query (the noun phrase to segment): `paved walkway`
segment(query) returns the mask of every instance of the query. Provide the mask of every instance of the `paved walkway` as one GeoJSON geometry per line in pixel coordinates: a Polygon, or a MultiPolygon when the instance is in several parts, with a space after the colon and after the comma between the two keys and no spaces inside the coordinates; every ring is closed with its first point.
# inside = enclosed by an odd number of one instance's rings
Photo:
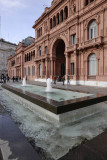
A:
{"type": "Polygon", "coordinates": [[[105,131],[105,132],[95,138],[91,140],[86,142],[87,143],[82,144],[78,147],[69,152],[69,153],[60,159],[58,160],[107,160],[107,131],[105,131]]]}
{"type": "Polygon", "coordinates": [[[29,143],[25,137],[18,128],[15,124],[11,119],[7,112],[5,111],[1,105],[0,106],[0,160],[10,160],[8,159],[17,160],[41,160],[41,159],[33,148],[29,143]]]}

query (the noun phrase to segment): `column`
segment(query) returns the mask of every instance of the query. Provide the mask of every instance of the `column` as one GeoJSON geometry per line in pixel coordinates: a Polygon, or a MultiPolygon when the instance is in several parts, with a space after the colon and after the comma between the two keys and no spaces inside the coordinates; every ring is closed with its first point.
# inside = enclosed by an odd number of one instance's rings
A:
{"type": "Polygon", "coordinates": [[[51,75],[53,78],[53,69],[54,71],[53,64],[53,60],[51,60],[51,75]]]}
{"type": "Polygon", "coordinates": [[[41,60],[42,73],[41,78],[43,78],[44,74],[44,64],[43,66],[44,60],[41,60]]]}
{"type": "Polygon", "coordinates": [[[47,58],[46,61],[46,78],[49,78],[49,62],[47,58]]]}
{"type": "Polygon", "coordinates": [[[77,53],[78,52],[74,51],[74,63],[75,71],[74,76],[75,80],[77,80],[78,74],[78,63],[77,65],[78,62],[77,57],[77,53]]]}
{"type": "Polygon", "coordinates": [[[66,61],[66,79],[69,74],[69,53],[65,53],[66,61]]]}
{"type": "Polygon", "coordinates": [[[49,69],[49,74],[51,77],[51,61],[50,59],[49,64],[50,64],[49,69]]]}
{"type": "Polygon", "coordinates": [[[35,70],[36,74],[36,78],[38,78],[38,63],[36,61],[36,72],[35,70]]]}
{"type": "Polygon", "coordinates": [[[54,59],[54,77],[56,74],[56,61],[54,59]]]}

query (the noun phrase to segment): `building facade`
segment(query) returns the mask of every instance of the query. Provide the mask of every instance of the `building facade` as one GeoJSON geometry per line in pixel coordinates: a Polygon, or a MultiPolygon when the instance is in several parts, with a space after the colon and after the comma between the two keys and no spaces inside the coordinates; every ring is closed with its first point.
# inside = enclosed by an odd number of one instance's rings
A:
{"type": "Polygon", "coordinates": [[[22,79],[24,76],[28,76],[27,75],[25,71],[26,63],[24,63],[30,60],[29,57],[30,59],[30,53],[29,55],[30,51],[29,49],[30,47],[32,52],[32,49],[34,53],[31,52],[33,55],[34,58],[34,54],[35,52],[32,47],[35,45],[35,39],[31,37],[27,37],[27,38],[23,40],[23,41],[19,43],[15,51],[15,52],[14,56],[10,56],[8,59],[8,74],[10,78],[14,77],[12,76],[17,77],[22,79]],[[26,50],[27,50],[27,54],[28,53],[26,58],[25,59],[26,54],[26,50]]]}
{"type": "Polygon", "coordinates": [[[50,8],[45,8],[44,12],[38,20],[36,20],[33,26],[35,30],[35,44],[27,48],[23,51],[24,61],[23,63],[24,73],[21,77],[28,76],[29,80],[33,80],[46,81],[47,77],[52,79],[55,76],[61,76],[65,75],[65,78],[69,77],[71,81],[71,84],[91,85],[102,86],[106,86],[107,84],[107,51],[107,2],[106,0],[53,0],[50,8]],[[36,56],[32,59],[31,53],[36,56]],[[30,58],[27,57],[30,52],[30,58]],[[26,61],[26,59],[31,59],[29,60],[26,61]]]}
{"type": "Polygon", "coordinates": [[[15,52],[16,46],[18,45],[5,41],[4,39],[0,39],[0,78],[3,74],[4,75],[6,76],[8,73],[8,58],[10,55],[13,56],[15,52]]]}

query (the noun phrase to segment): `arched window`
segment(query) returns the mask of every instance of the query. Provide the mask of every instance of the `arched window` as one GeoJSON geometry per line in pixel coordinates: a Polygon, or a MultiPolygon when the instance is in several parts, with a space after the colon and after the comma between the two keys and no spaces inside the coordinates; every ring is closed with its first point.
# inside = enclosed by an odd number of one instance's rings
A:
{"type": "Polygon", "coordinates": [[[64,10],[64,19],[67,19],[68,17],[68,7],[66,6],[64,10]]]}
{"type": "Polygon", "coordinates": [[[32,62],[32,51],[30,54],[30,59],[32,62]]]}
{"type": "Polygon", "coordinates": [[[96,76],[97,72],[97,61],[96,56],[93,52],[92,54],[90,54],[88,59],[88,63],[89,67],[88,65],[89,71],[89,75],[92,76],[96,76]]]}
{"type": "Polygon", "coordinates": [[[91,23],[89,25],[89,40],[90,40],[97,37],[97,25],[96,20],[95,20],[91,21],[91,23]]]}
{"type": "Polygon", "coordinates": [[[53,27],[57,26],[56,25],[56,17],[54,15],[53,20],[53,27]]]}
{"type": "Polygon", "coordinates": [[[52,19],[50,19],[50,29],[52,29],[52,19]]]}
{"type": "Polygon", "coordinates": [[[27,55],[27,62],[28,60],[28,53],[27,55]]]}
{"type": "Polygon", "coordinates": [[[39,56],[41,56],[41,45],[39,48],[39,56]]]}
{"type": "Polygon", "coordinates": [[[61,10],[60,15],[60,22],[63,22],[63,10],[61,10]]]}
{"type": "Polygon", "coordinates": [[[40,37],[42,34],[42,26],[40,29],[40,37]]]}
{"type": "Polygon", "coordinates": [[[59,13],[57,13],[57,24],[59,24],[59,13]]]}
{"type": "Polygon", "coordinates": [[[25,63],[27,61],[26,56],[25,54],[25,63]]]}
{"type": "Polygon", "coordinates": [[[29,62],[30,60],[30,52],[29,54],[29,62]]]}

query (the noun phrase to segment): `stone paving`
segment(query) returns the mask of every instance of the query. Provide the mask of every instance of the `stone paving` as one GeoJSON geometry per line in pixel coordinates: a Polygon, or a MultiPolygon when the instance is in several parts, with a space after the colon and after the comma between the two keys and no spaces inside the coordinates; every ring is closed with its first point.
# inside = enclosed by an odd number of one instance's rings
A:
{"type": "MultiPolygon", "coordinates": [[[[19,130],[16,126],[12,121],[11,119],[7,114],[1,106],[0,109],[0,132],[0,141],[1,139],[6,142],[5,145],[6,148],[3,148],[3,145],[1,140],[0,147],[3,154],[3,149],[5,152],[5,150],[9,151],[6,153],[10,154],[10,159],[11,157],[15,159],[19,156],[19,160],[40,160],[39,156],[37,154],[30,145],[27,141],[25,137],[21,134],[19,130]],[[9,145],[7,145],[8,143],[9,141],[9,145]],[[5,118],[3,117],[6,116],[5,118]]],[[[107,131],[105,131],[105,132],[98,136],[92,140],[91,141],[87,141],[82,144],[68,153],[68,154],[58,160],[107,160],[107,131]]],[[[86,92],[98,94],[107,94],[107,87],[103,88],[101,87],[97,87],[73,85],[67,86],[68,85],[64,85],[63,87],[62,82],[58,82],[56,85],[52,84],[53,87],[58,88],[69,90],[73,90],[86,92]]],[[[38,82],[28,82],[26,83],[32,84],[46,86],[46,83],[38,82]]],[[[0,153],[0,160],[2,160],[2,156],[0,153]]],[[[5,158],[4,160],[9,160],[5,158]]],[[[5,153],[5,157],[7,156],[5,153]]]]}

